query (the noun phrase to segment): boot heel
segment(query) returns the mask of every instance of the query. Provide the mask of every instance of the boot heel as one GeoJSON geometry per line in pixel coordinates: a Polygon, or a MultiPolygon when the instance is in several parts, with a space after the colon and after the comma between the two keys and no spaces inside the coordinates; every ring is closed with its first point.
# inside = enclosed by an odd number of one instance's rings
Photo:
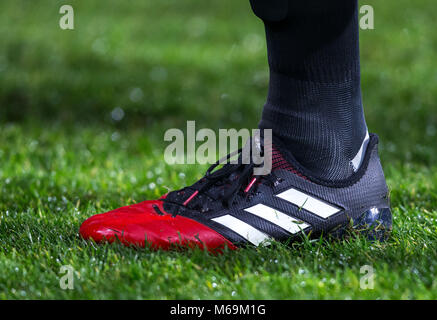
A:
{"type": "Polygon", "coordinates": [[[362,215],[356,222],[354,228],[358,230],[363,234],[366,235],[369,240],[374,241],[384,241],[388,239],[392,230],[392,214],[390,208],[371,208],[362,215]]]}
{"type": "Polygon", "coordinates": [[[343,227],[333,232],[332,234],[334,237],[343,238],[349,235],[357,234],[358,233],[365,236],[368,240],[373,241],[378,241],[382,242],[388,239],[392,230],[392,214],[390,208],[377,208],[375,207],[368,210],[361,215],[358,219],[354,220],[352,225],[343,226],[343,227]]]}

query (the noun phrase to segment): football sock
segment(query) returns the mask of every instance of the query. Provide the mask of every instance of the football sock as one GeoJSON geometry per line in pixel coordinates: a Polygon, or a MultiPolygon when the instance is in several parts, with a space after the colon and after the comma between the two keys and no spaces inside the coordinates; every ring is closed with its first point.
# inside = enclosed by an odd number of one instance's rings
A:
{"type": "Polygon", "coordinates": [[[279,139],[282,143],[301,165],[323,180],[343,180],[348,178],[359,168],[367,146],[368,134],[363,112],[360,81],[359,37],[358,24],[358,4],[356,0],[309,0],[305,1],[285,0],[250,0],[252,8],[256,15],[263,20],[266,32],[270,78],[268,95],[259,126],[263,129],[272,129],[274,139],[279,139]]]}

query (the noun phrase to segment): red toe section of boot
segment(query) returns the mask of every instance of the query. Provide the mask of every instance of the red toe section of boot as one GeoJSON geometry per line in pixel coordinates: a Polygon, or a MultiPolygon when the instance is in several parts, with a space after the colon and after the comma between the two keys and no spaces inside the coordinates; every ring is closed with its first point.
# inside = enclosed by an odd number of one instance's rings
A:
{"type": "MultiPolygon", "coordinates": [[[[212,251],[220,250],[226,246],[231,249],[237,249],[234,245],[220,234],[204,225],[191,219],[180,216],[173,217],[169,214],[161,215],[130,213],[123,214],[102,214],[106,216],[102,219],[95,219],[96,216],[90,218],[84,222],[80,228],[80,233],[84,239],[92,239],[97,242],[106,241],[112,242],[118,239],[126,245],[145,246],[146,242],[150,244],[152,248],[168,250],[175,247],[180,246],[192,248],[197,247],[202,249],[206,248],[212,251]]],[[[162,210],[162,201],[160,201],[162,210]]]]}
{"type": "Polygon", "coordinates": [[[123,207],[104,213],[95,215],[87,219],[83,224],[89,225],[93,223],[100,222],[105,220],[109,218],[120,218],[132,216],[133,217],[139,215],[148,215],[157,216],[167,214],[163,207],[163,200],[167,196],[165,195],[157,200],[150,200],[141,202],[136,204],[123,207]]]}

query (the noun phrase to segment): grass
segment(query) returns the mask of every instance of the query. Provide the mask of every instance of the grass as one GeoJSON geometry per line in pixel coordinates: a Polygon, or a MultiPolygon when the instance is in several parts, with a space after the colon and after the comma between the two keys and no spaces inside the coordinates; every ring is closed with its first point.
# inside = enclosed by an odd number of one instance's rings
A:
{"type": "Polygon", "coordinates": [[[75,31],[61,31],[58,26],[60,3],[17,1],[0,3],[0,194],[0,299],[253,299],[437,299],[437,154],[436,150],[437,118],[436,59],[437,41],[434,4],[431,0],[408,1],[404,0],[367,1],[375,7],[376,30],[361,32],[364,101],[369,128],[381,136],[381,155],[391,193],[394,217],[394,233],[385,244],[372,244],[360,238],[336,242],[320,241],[296,244],[290,249],[277,244],[273,248],[246,249],[215,256],[202,252],[155,252],[148,249],[134,250],[116,244],[99,246],[80,240],[78,226],[88,215],[156,197],[165,192],[193,182],[203,174],[205,166],[169,166],[163,162],[163,134],[170,127],[184,128],[186,120],[196,120],[198,127],[223,128],[255,128],[267,90],[267,68],[262,26],[250,13],[247,1],[217,0],[200,3],[194,0],[172,1],[107,1],[104,7],[97,1],[70,1],[76,12],[75,31]],[[62,265],[71,265],[75,272],[75,290],[62,290],[59,285],[62,265]],[[370,264],[375,270],[374,290],[360,290],[361,268],[370,264]],[[121,106],[126,116],[120,121],[111,120],[111,111],[121,106]]]}

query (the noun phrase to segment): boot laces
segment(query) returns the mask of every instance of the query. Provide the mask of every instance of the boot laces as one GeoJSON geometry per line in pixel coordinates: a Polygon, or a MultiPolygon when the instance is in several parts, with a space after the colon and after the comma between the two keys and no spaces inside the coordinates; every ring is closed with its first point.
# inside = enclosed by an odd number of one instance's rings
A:
{"type": "Polygon", "coordinates": [[[245,197],[254,192],[257,186],[261,184],[266,184],[272,186],[279,180],[272,172],[266,175],[254,175],[254,169],[263,166],[263,164],[255,164],[251,157],[249,163],[243,164],[242,157],[243,147],[235,152],[231,153],[224,158],[219,160],[208,168],[203,178],[193,185],[174,192],[177,193],[175,199],[170,202],[188,208],[192,208],[196,202],[195,200],[200,195],[205,195],[215,200],[221,201],[223,207],[229,207],[238,195],[245,197]],[[211,194],[212,188],[221,186],[224,187],[224,193],[217,199],[217,195],[211,194]],[[227,163],[229,159],[233,157],[238,154],[238,159],[237,163],[227,163]],[[217,167],[226,162],[221,168],[217,169],[217,167]],[[187,199],[185,194],[191,194],[187,199]]]}

